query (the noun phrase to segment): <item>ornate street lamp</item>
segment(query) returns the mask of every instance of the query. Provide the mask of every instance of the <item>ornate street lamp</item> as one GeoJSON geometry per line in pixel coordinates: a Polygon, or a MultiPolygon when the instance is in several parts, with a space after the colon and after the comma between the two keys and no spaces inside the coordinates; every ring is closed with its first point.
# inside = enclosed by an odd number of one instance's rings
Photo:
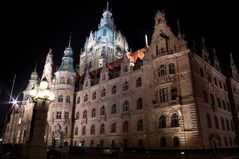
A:
{"type": "Polygon", "coordinates": [[[44,138],[47,122],[47,116],[48,108],[50,104],[54,99],[55,97],[54,93],[49,90],[48,87],[48,83],[46,79],[44,78],[40,83],[39,87],[36,87],[30,91],[30,95],[34,103],[32,119],[31,124],[29,140],[29,158],[32,159],[47,159],[47,146],[45,142],[44,138]]]}

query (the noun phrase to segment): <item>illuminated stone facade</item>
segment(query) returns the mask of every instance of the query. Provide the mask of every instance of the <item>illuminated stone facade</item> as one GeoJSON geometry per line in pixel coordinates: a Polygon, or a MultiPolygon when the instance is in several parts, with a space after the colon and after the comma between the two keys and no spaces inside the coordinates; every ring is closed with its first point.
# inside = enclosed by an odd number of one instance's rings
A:
{"type": "MultiPolygon", "coordinates": [[[[69,45],[65,50],[61,65],[55,73],[53,78],[49,76],[52,69],[51,50],[45,64],[43,76],[50,78],[51,88],[55,93],[56,99],[50,106],[48,114],[48,127],[46,135],[47,144],[57,147],[67,145],[90,147],[118,147],[122,144],[126,147],[140,147],[169,149],[173,148],[190,149],[208,149],[237,147],[239,98],[239,86],[238,73],[231,57],[231,79],[221,73],[217,57],[214,50],[213,66],[210,64],[209,53],[206,48],[204,40],[202,40],[202,53],[200,57],[193,49],[189,49],[186,42],[180,32],[175,36],[166,22],[164,13],[158,11],[155,17],[155,28],[150,45],[135,52],[129,52],[127,41],[116,29],[114,25],[111,11],[107,8],[104,12],[97,31],[91,32],[80,55],[79,71],[75,72],[73,68],[73,52],[69,41],[69,45]]],[[[4,138],[4,143],[13,143],[14,135],[10,135],[16,118],[22,118],[22,122],[15,127],[18,135],[15,143],[26,143],[29,135],[32,104],[29,98],[29,91],[37,82],[37,73],[33,72],[27,88],[24,92],[24,102],[21,106],[18,116],[13,114],[8,124],[4,138]]]]}

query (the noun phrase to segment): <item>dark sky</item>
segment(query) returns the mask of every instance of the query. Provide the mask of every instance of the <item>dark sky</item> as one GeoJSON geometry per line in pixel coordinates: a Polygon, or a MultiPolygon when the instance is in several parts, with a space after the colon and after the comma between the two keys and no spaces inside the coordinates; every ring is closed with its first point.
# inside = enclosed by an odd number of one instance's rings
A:
{"type": "MultiPolygon", "coordinates": [[[[49,48],[53,48],[54,63],[60,65],[64,49],[67,46],[70,32],[72,32],[72,47],[74,51],[75,63],[79,63],[79,53],[84,44],[86,38],[89,34],[91,30],[95,31],[100,21],[101,16],[106,6],[106,0],[89,0],[85,1],[81,0],[75,1],[70,0],[64,1],[52,1],[37,0],[28,2],[20,1],[7,1],[5,5],[1,5],[1,50],[0,72],[1,72],[0,83],[4,88],[0,94],[0,117],[5,117],[6,108],[10,106],[5,103],[7,99],[7,92],[10,92],[14,76],[16,73],[16,80],[14,90],[14,96],[21,92],[26,86],[31,73],[34,69],[36,62],[38,63],[37,68],[38,73],[42,73],[44,61],[49,48]]],[[[177,17],[181,23],[181,29],[191,43],[192,39],[199,45],[201,35],[205,37],[209,50],[214,46],[218,52],[222,65],[225,65],[229,53],[232,52],[235,60],[238,66],[239,60],[239,55],[238,40],[234,40],[238,35],[238,25],[236,25],[238,18],[235,7],[236,5],[234,1],[210,1],[210,5],[206,0],[196,0],[192,1],[178,0],[140,0],[136,1],[124,0],[110,0],[109,3],[112,10],[116,26],[126,38],[133,51],[144,47],[144,33],[151,37],[154,27],[154,19],[157,9],[164,10],[169,25],[173,31],[177,32],[176,21],[177,17]],[[129,3],[135,3],[134,5],[129,3]]]]}

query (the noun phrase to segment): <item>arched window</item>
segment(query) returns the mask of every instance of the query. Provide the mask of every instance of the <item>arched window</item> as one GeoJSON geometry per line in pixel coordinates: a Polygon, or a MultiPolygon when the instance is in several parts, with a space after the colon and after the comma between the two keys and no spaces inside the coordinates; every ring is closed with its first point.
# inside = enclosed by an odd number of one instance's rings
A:
{"type": "Polygon", "coordinates": [[[128,81],[124,82],[123,87],[123,91],[129,90],[128,89],[128,82],[126,82],[128,81]]]}
{"type": "Polygon", "coordinates": [[[85,135],[86,133],[86,126],[83,126],[82,129],[82,135],[85,135]]]}
{"type": "Polygon", "coordinates": [[[79,112],[76,112],[76,116],[75,117],[77,121],[79,118],[79,112]]]}
{"type": "Polygon", "coordinates": [[[137,131],[143,131],[144,130],[143,121],[142,119],[139,119],[137,123],[137,131]]]}
{"type": "Polygon", "coordinates": [[[138,98],[137,103],[137,109],[142,109],[143,107],[143,102],[142,98],[138,98]]]}
{"type": "Polygon", "coordinates": [[[96,99],[96,92],[95,92],[92,94],[92,98],[93,100],[96,99]]]}
{"type": "Polygon", "coordinates": [[[174,137],[173,140],[173,146],[175,147],[179,147],[180,146],[180,142],[178,137],[174,137]]]}
{"type": "Polygon", "coordinates": [[[105,115],[105,107],[103,105],[100,109],[100,115],[105,115]]]}
{"type": "Polygon", "coordinates": [[[126,133],[128,132],[128,124],[129,126],[128,121],[125,121],[123,124],[123,132],[126,133]]]}
{"type": "Polygon", "coordinates": [[[78,127],[75,127],[75,130],[74,135],[78,135],[78,127]]]}
{"type": "Polygon", "coordinates": [[[219,124],[217,116],[214,116],[215,128],[218,129],[219,129],[219,124]]]}
{"type": "Polygon", "coordinates": [[[100,134],[104,134],[105,130],[105,125],[103,124],[101,124],[100,129],[100,134]]]}
{"type": "Polygon", "coordinates": [[[84,102],[87,102],[88,100],[88,95],[87,93],[84,97],[84,102]]]}
{"type": "Polygon", "coordinates": [[[111,114],[116,114],[116,104],[113,104],[111,108],[111,114]]]}
{"type": "Polygon", "coordinates": [[[116,131],[116,123],[113,123],[111,126],[111,133],[115,133],[116,131]]]}
{"type": "Polygon", "coordinates": [[[158,70],[158,76],[161,77],[165,75],[166,75],[166,66],[164,65],[160,65],[159,69],[158,70]]]}
{"type": "Polygon", "coordinates": [[[90,130],[91,134],[95,134],[95,125],[92,125],[91,128],[91,132],[90,130]]]}
{"type": "Polygon", "coordinates": [[[69,103],[70,103],[70,96],[66,96],[66,102],[69,103]]]}
{"type": "Polygon", "coordinates": [[[163,115],[161,115],[159,119],[159,128],[166,128],[166,117],[163,115]]]}
{"type": "Polygon", "coordinates": [[[73,83],[71,79],[69,77],[67,80],[67,84],[71,85],[73,83]]]}
{"type": "Polygon", "coordinates": [[[116,86],[115,84],[112,88],[112,94],[116,94],[116,86]]]}
{"type": "Polygon", "coordinates": [[[138,79],[137,77],[136,83],[136,87],[141,87],[142,85],[142,78],[140,76],[138,79]]]}
{"type": "Polygon", "coordinates": [[[58,102],[63,102],[63,95],[59,95],[58,98],[58,102]]]}
{"type": "Polygon", "coordinates": [[[123,103],[123,111],[128,111],[129,109],[129,103],[130,102],[126,101],[123,103]]]}
{"type": "Polygon", "coordinates": [[[87,116],[87,110],[84,110],[83,113],[83,118],[85,118],[86,120],[87,116]]]}
{"type": "Polygon", "coordinates": [[[177,114],[175,112],[171,117],[171,126],[174,127],[179,127],[179,119],[177,114]]]}
{"type": "Polygon", "coordinates": [[[203,94],[204,102],[208,103],[208,95],[206,91],[204,90],[203,89],[203,94]]]}
{"type": "Polygon", "coordinates": [[[65,78],[64,77],[60,77],[60,84],[65,84],[65,78]]]}
{"type": "Polygon", "coordinates": [[[212,122],[211,118],[209,114],[207,114],[206,119],[207,117],[207,122],[208,128],[212,128],[212,122]]]}
{"type": "Polygon", "coordinates": [[[161,147],[165,147],[166,145],[166,138],[165,137],[161,137],[160,140],[160,145],[161,147]]]}
{"type": "Polygon", "coordinates": [[[77,104],[81,103],[80,102],[80,97],[78,97],[77,100],[77,104]]]}
{"type": "Polygon", "coordinates": [[[172,63],[170,63],[169,66],[169,74],[175,74],[175,65],[172,63]]]}
{"type": "Polygon", "coordinates": [[[96,116],[96,109],[94,107],[92,110],[92,116],[91,114],[92,118],[96,116]]]}
{"type": "Polygon", "coordinates": [[[105,88],[101,90],[101,97],[105,97],[106,95],[106,89],[105,88]]]}

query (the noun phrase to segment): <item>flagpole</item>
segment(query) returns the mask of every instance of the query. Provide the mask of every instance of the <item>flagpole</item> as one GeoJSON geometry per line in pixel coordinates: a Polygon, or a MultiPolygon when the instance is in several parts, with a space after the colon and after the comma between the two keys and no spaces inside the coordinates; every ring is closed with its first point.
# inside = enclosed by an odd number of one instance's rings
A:
{"type": "Polygon", "coordinates": [[[15,73],[14,76],[14,77],[11,90],[9,100],[9,104],[11,100],[12,99],[12,95],[15,83],[16,75],[15,73]]]}

